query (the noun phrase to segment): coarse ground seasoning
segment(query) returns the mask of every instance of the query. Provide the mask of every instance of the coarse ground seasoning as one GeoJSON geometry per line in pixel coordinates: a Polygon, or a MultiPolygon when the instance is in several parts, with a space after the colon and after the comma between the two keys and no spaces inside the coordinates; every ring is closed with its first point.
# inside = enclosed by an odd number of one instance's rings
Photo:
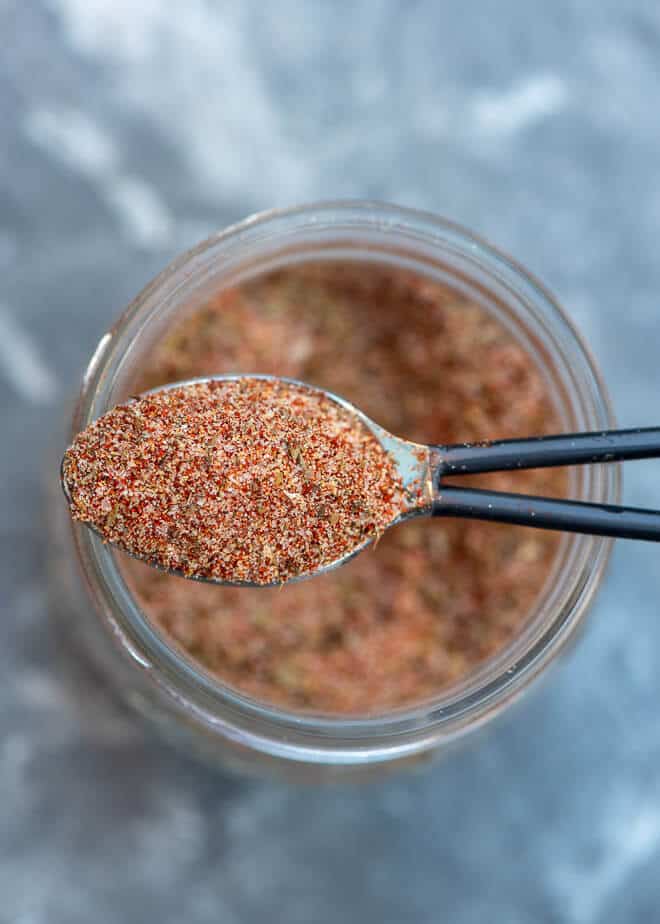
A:
{"type": "Polygon", "coordinates": [[[211,578],[236,583],[270,584],[289,580],[335,562],[377,536],[406,508],[403,488],[394,461],[359,417],[315,390],[280,381],[243,378],[236,381],[215,381],[185,385],[148,394],[111,410],[79,434],[65,456],[63,469],[74,519],[92,524],[107,540],[160,567],[180,571],[187,577],[211,578]]]}
{"type": "MultiPolygon", "coordinates": [[[[552,569],[561,536],[555,533],[474,521],[421,518],[387,531],[378,544],[335,572],[278,589],[227,588],[189,582],[159,572],[123,555],[119,564],[147,618],[220,681],[256,699],[288,708],[343,714],[363,714],[414,703],[434,695],[499,651],[520,631],[552,569]]],[[[526,436],[560,431],[562,427],[536,363],[502,323],[460,293],[417,274],[372,263],[300,265],[266,275],[224,291],[176,323],[143,362],[138,378],[129,385],[133,392],[200,375],[256,372],[295,377],[341,394],[393,433],[421,442],[443,443],[526,436]]],[[[559,469],[481,475],[470,483],[502,490],[559,496],[566,493],[567,475],[559,469]]]]}

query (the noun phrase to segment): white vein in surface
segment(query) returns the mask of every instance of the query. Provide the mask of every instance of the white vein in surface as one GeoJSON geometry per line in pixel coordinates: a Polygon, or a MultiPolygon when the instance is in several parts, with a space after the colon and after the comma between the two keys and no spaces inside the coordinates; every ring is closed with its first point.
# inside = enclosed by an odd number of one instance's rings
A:
{"type": "MultiPolygon", "coordinates": [[[[178,6],[176,14],[159,0],[74,0],[48,0],[72,48],[113,70],[112,93],[115,103],[155,126],[177,152],[202,196],[222,202],[242,200],[254,209],[318,197],[322,172],[318,164],[328,139],[323,131],[316,142],[310,143],[294,111],[283,106],[278,90],[263,67],[262,51],[255,37],[251,8],[240,4],[215,4],[202,0],[191,0],[178,6]]],[[[285,0],[279,11],[276,52],[284,41],[298,55],[309,56],[314,67],[312,38],[300,24],[298,0],[285,0]],[[302,32],[291,26],[298,21],[302,32]]]]}
{"type": "Polygon", "coordinates": [[[595,819],[597,852],[595,862],[587,865],[579,858],[574,856],[569,864],[562,858],[552,871],[551,877],[566,906],[566,920],[574,924],[596,924],[601,920],[607,905],[619,895],[639,868],[652,859],[660,849],[660,801],[653,799],[641,804],[637,792],[631,791],[621,793],[602,807],[602,818],[595,819]]]}
{"type": "Polygon", "coordinates": [[[58,385],[54,375],[45,362],[37,346],[6,309],[0,306],[0,369],[9,383],[20,398],[30,403],[39,404],[47,403],[54,399],[58,390],[58,385]]]}
{"type": "Polygon", "coordinates": [[[139,246],[156,249],[169,244],[174,233],[174,220],[155,188],[141,178],[122,170],[120,152],[112,136],[86,114],[71,108],[59,107],[35,109],[27,114],[24,124],[24,131],[31,141],[45,152],[92,182],[103,200],[115,216],[127,237],[139,246]]]}
{"type": "Polygon", "coordinates": [[[478,93],[472,101],[471,114],[474,127],[480,132],[491,135],[512,135],[534,123],[557,113],[564,107],[568,98],[568,91],[566,85],[558,76],[551,74],[535,74],[505,91],[497,93],[491,91],[478,93]]]}

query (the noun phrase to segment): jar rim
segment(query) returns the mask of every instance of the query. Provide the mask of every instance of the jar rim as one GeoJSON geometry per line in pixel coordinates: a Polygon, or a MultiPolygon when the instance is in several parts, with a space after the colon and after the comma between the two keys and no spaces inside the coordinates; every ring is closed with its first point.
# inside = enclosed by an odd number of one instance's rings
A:
{"type": "MultiPolygon", "coordinates": [[[[475,728],[493,716],[551,662],[573,634],[600,584],[612,547],[612,540],[589,536],[572,536],[574,551],[570,582],[565,574],[555,617],[527,649],[513,659],[504,653],[494,656],[457,684],[425,702],[373,715],[341,716],[292,711],[257,702],[227,686],[190,661],[164,639],[141,612],[120,575],[110,549],[81,524],[73,524],[74,538],[81,562],[117,641],[181,709],[190,710],[200,721],[237,742],[274,756],[317,762],[350,763],[390,759],[411,754],[475,728]]],[[[526,298],[573,373],[580,378],[585,428],[602,429],[614,427],[614,417],[603,380],[582,337],[547,288],[515,260],[478,235],[456,223],[424,211],[368,200],[337,200],[257,213],[215,234],[176,258],[138,294],[99,344],[87,368],[73,420],[74,434],[110,407],[112,391],[137,335],[149,324],[162,298],[174,298],[181,288],[202,280],[217,260],[239,259],[248,246],[279,247],[305,232],[318,236],[361,231],[370,238],[376,254],[388,253],[376,246],[374,235],[419,249],[420,260],[437,255],[459,257],[489,279],[526,298]]],[[[620,466],[592,467],[589,501],[616,504],[620,494],[620,466]]]]}

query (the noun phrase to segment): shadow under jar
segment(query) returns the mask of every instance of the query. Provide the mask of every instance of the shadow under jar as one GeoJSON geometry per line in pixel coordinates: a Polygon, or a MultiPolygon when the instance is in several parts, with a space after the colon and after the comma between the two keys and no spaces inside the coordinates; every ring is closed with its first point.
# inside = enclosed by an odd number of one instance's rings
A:
{"type": "MultiPolygon", "coordinates": [[[[278,589],[237,589],[194,584],[159,573],[110,549],[87,529],[69,521],[63,498],[55,507],[58,587],[67,622],[125,699],[183,746],[228,766],[312,779],[369,775],[422,760],[499,713],[554,659],[578,627],[601,580],[611,546],[610,540],[466,521],[419,520],[398,527],[347,566],[324,577],[278,589]]],[[[270,373],[298,378],[342,394],[391,431],[415,440],[440,443],[611,428],[614,424],[603,385],[584,347],[552,297],[518,265],[466,231],[430,215],[376,203],[325,203],[257,216],[214,237],[176,260],[136,298],[98,347],[86,372],[70,435],[131,394],[170,381],[214,373],[270,373]]],[[[619,495],[619,466],[595,466],[566,471],[500,473],[473,480],[497,489],[569,496],[598,503],[616,503],[619,495]]]]}

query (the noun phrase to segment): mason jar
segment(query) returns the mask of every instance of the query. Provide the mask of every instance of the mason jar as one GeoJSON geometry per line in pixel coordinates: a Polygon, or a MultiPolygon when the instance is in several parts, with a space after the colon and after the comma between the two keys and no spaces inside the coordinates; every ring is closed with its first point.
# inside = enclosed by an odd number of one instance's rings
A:
{"type": "MultiPolygon", "coordinates": [[[[203,669],[149,622],[121,574],[120,555],[82,525],[71,522],[61,492],[54,492],[51,509],[54,591],[62,631],[69,631],[125,701],[185,749],[240,771],[284,774],[290,778],[316,779],[370,776],[432,758],[509,707],[552,663],[576,633],[601,582],[612,544],[611,540],[583,535],[563,536],[553,572],[516,636],[496,655],[424,704],[366,716],[320,715],[289,710],[239,694],[203,669]]],[[[468,295],[506,324],[540,369],[565,431],[612,429],[614,421],[603,383],[585,346],[553,296],[521,266],[467,230],[433,215],[380,203],[336,201],[256,215],[212,237],[176,259],[142,291],[101,339],[85,371],[67,440],[124,398],[142,362],[175,319],[219,291],[273,270],[304,262],[363,260],[411,270],[468,295]]],[[[602,504],[617,503],[620,490],[619,466],[578,466],[569,475],[571,497],[602,504]]]]}

